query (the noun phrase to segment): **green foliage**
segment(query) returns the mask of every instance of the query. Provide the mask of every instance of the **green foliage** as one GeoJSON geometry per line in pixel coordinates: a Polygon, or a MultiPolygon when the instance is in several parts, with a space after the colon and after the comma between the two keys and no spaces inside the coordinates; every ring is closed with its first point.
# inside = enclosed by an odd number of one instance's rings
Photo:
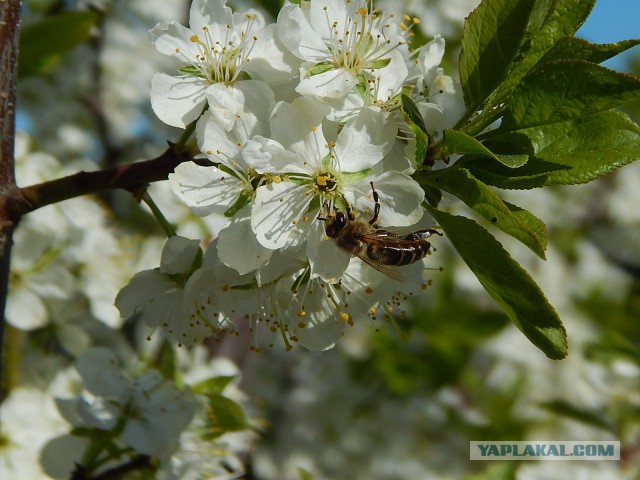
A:
{"type": "Polygon", "coordinates": [[[547,410],[561,416],[573,419],[587,425],[606,430],[616,435],[618,434],[616,428],[598,412],[583,408],[578,407],[566,401],[560,400],[553,400],[555,401],[545,402],[540,405],[547,410]]]}
{"type": "Polygon", "coordinates": [[[549,303],[540,289],[530,276],[504,249],[500,243],[483,228],[473,221],[466,218],[449,214],[429,207],[430,212],[443,230],[455,248],[489,294],[503,309],[518,328],[539,348],[551,359],[563,359],[568,353],[566,332],[555,310],[549,303]]]}
{"type": "Polygon", "coordinates": [[[98,14],[90,11],[84,12],[66,12],[48,17],[37,23],[25,26],[20,33],[19,44],[19,54],[18,69],[19,77],[45,73],[52,68],[63,54],[90,38],[90,33],[98,19],[98,14]]]}
{"type": "Polygon", "coordinates": [[[224,433],[241,431],[250,428],[246,420],[243,410],[237,403],[222,395],[218,394],[213,394],[208,397],[210,429],[209,435],[212,439],[224,434],[224,433]]]}
{"type": "MultiPolygon", "coordinates": [[[[465,22],[460,59],[460,78],[467,111],[455,127],[446,131],[438,144],[427,144],[427,155],[415,177],[424,188],[427,207],[458,252],[486,289],[520,330],[550,358],[561,359],[567,354],[566,334],[558,315],[529,275],[486,229],[471,220],[437,210],[442,190],[454,195],[490,224],[521,242],[543,259],[548,241],[546,227],[542,221],[523,208],[504,202],[492,187],[508,189],[529,189],[555,185],[569,185],[589,182],[640,158],[640,128],[626,114],[613,109],[640,98],[640,77],[610,70],[597,64],[638,44],[640,40],[629,40],[613,44],[597,45],[572,37],[593,8],[595,0],[517,0],[484,0],[465,22]],[[448,159],[453,155],[463,155],[453,164],[432,171],[438,158],[448,159]]],[[[413,125],[421,125],[412,106],[403,99],[403,108],[413,125]]]]}
{"type": "Polygon", "coordinates": [[[506,204],[490,187],[475,178],[467,169],[453,167],[428,173],[420,177],[421,183],[427,183],[433,187],[438,187],[455,195],[476,212],[506,233],[521,241],[541,258],[545,258],[545,251],[548,240],[545,226],[542,222],[530,213],[518,207],[506,204]]]}

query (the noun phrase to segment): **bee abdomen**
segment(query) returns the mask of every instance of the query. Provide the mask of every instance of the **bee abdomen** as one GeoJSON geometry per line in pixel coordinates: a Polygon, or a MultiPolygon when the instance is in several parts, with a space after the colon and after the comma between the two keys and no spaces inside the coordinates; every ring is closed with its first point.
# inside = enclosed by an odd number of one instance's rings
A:
{"type": "Polygon", "coordinates": [[[425,257],[429,252],[431,246],[429,242],[424,241],[422,242],[416,242],[405,246],[374,244],[367,245],[367,257],[376,262],[387,265],[400,266],[411,264],[425,257]]]}

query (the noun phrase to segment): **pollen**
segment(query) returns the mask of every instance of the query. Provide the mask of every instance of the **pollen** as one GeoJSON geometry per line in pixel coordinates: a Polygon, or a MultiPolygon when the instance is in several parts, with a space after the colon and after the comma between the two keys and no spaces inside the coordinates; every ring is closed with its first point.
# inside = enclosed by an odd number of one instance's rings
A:
{"type": "Polygon", "coordinates": [[[280,176],[278,175],[276,175],[272,177],[272,178],[273,183],[280,184],[282,180],[280,176]]]}
{"type": "Polygon", "coordinates": [[[368,295],[369,294],[373,293],[373,289],[370,287],[366,287],[365,291],[368,295]]]}
{"type": "Polygon", "coordinates": [[[225,284],[222,288],[222,291],[225,292],[229,291],[230,287],[230,285],[229,284],[225,284]]]}
{"type": "Polygon", "coordinates": [[[198,43],[199,41],[199,39],[197,35],[193,35],[190,37],[190,41],[194,43],[198,43]]]}
{"type": "Polygon", "coordinates": [[[351,318],[349,314],[345,312],[342,312],[340,315],[341,319],[346,322],[348,322],[350,319],[351,318]]]}
{"type": "Polygon", "coordinates": [[[300,310],[297,314],[298,317],[302,317],[306,316],[306,312],[304,310],[300,310]]]}

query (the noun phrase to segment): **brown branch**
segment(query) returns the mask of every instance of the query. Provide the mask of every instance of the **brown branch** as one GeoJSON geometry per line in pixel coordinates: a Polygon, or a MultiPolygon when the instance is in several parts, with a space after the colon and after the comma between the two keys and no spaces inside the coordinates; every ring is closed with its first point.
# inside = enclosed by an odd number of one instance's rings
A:
{"type": "MultiPolygon", "coordinates": [[[[17,70],[18,38],[20,15],[20,0],[2,0],[0,4],[0,197],[15,192],[14,153],[15,129],[15,113],[17,70]]],[[[0,377],[1,381],[3,369],[2,353],[4,326],[4,315],[8,286],[9,266],[13,231],[15,227],[14,219],[3,215],[0,209],[0,377]]],[[[0,380],[0,401],[3,396],[3,385],[0,380]]]]}
{"type": "Polygon", "coordinates": [[[0,215],[3,210],[3,201],[5,211],[14,221],[18,221],[21,216],[44,206],[80,196],[115,189],[122,189],[127,190],[135,194],[152,182],[166,180],[169,174],[181,163],[192,160],[192,156],[186,151],[178,151],[171,145],[164,153],[156,158],[136,163],[117,166],[108,169],[90,172],[82,171],[66,177],[18,189],[13,194],[0,199],[0,215]]]}

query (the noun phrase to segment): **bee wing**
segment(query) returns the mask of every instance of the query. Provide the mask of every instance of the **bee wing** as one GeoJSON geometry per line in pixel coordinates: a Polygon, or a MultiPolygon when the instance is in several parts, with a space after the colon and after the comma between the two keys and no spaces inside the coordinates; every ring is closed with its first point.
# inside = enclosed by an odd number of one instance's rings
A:
{"type": "Polygon", "coordinates": [[[402,273],[397,270],[397,267],[387,265],[371,261],[370,259],[363,255],[356,254],[356,256],[366,263],[370,266],[387,276],[394,280],[402,282],[406,281],[406,276],[402,273]]]}

